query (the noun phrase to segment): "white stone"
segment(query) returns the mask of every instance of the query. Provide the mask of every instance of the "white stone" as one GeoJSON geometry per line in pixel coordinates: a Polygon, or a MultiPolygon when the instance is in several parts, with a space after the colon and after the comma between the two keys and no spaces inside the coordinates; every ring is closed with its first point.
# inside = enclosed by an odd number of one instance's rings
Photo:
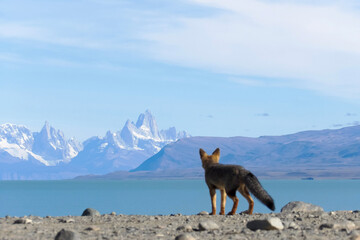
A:
{"type": "Polygon", "coordinates": [[[199,230],[202,231],[208,230],[212,231],[210,230],[215,230],[219,229],[219,227],[215,222],[211,221],[202,221],[204,222],[200,222],[199,225],[199,230]]]}
{"type": "Polygon", "coordinates": [[[284,226],[282,222],[279,218],[275,217],[271,217],[263,220],[254,220],[247,223],[247,227],[252,230],[254,231],[259,230],[280,230],[284,229],[284,226]]]}

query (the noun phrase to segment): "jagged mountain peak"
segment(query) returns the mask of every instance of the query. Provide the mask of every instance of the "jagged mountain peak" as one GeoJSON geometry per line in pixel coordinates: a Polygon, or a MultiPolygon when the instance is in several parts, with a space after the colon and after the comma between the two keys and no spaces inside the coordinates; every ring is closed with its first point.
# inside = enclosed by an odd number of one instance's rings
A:
{"type": "Polygon", "coordinates": [[[160,136],[157,124],[154,117],[149,110],[146,110],[145,113],[140,114],[137,121],[135,126],[139,131],[143,132],[143,135],[147,135],[152,138],[156,139],[160,139],[160,136]]]}
{"type": "Polygon", "coordinates": [[[148,126],[148,127],[153,123],[155,123],[156,124],[154,116],[153,116],[149,110],[144,111],[146,112],[140,114],[136,123],[136,127],[139,128],[142,126],[148,126]]]}
{"type": "Polygon", "coordinates": [[[37,139],[41,139],[42,142],[48,142],[52,144],[54,148],[59,147],[60,147],[66,143],[65,137],[62,131],[58,130],[57,130],[49,124],[50,123],[46,121],[43,127],[39,133],[35,134],[35,138],[37,139]]]}
{"type": "Polygon", "coordinates": [[[124,128],[128,128],[131,129],[136,128],[136,126],[134,122],[129,119],[128,119],[125,124],[124,127],[124,128]]]}
{"type": "MultiPolygon", "coordinates": [[[[163,130],[159,131],[155,118],[148,109],[145,112],[140,114],[135,125],[133,121],[127,120],[124,126],[120,133],[120,135],[125,145],[131,148],[144,148],[139,146],[140,145],[144,144],[144,141],[148,141],[161,143],[168,143],[176,140],[180,138],[190,136],[185,132],[181,132],[177,133],[176,128],[172,127],[167,130],[163,130]]],[[[159,145],[154,150],[157,153],[159,145]]],[[[154,146],[154,143],[150,144],[154,146]]],[[[165,144],[160,144],[161,145],[165,144]]]]}
{"type": "Polygon", "coordinates": [[[70,161],[71,158],[75,157],[82,148],[82,144],[76,141],[74,138],[67,140],[63,132],[52,127],[48,121],[46,121],[41,131],[33,134],[34,138],[34,143],[32,147],[32,151],[36,154],[42,156],[46,159],[50,161],[70,161]]]}

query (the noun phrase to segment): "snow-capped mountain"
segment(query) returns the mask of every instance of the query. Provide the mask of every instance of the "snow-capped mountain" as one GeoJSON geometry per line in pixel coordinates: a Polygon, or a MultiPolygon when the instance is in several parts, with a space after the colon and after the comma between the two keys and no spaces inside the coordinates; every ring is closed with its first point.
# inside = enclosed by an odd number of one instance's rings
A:
{"type": "Polygon", "coordinates": [[[53,128],[46,122],[44,126],[40,132],[32,132],[24,126],[12,124],[9,123],[0,125],[0,163],[12,163],[26,161],[36,164],[47,166],[54,166],[61,162],[69,162],[71,158],[75,157],[82,148],[82,145],[74,139],[67,140],[62,132],[53,128]]]}
{"type": "Polygon", "coordinates": [[[177,132],[175,127],[172,127],[167,130],[163,130],[159,131],[157,124],[154,118],[148,109],[145,113],[140,114],[136,123],[132,122],[129,120],[127,121],[121,131],[111,134],[117,139],[120,144],[119,146],[127,149],[140,150],[144,150],[150,153],[154,154],[158,152],[162,147],[169,143],[177,140],[177,139],[189,137],[190,135],[184,131],[180,132],[177,132]]]}
{"type": "Polygon", "coordinates": [[[57,130],[50,126],[47,121],[44,126],[40,132],[33,134],[34,138],[34,143],[32,149],[33,152],[41,156],[49,162],[51,162],[53,166],[61,162],[68,162],[78,154],[78,152],[82,150],[82,144],[78,142],[73,138],[66,140],[64,134],[59,130],[57,130]]]}
{"type": "Polygon", "coordinates": [[[75,168],[80,167],[85,170],[85,166],[88,173],[99,174],[117,170],[129,170],[138,166],[144,161],[161,150],[164,146],[181,138],[189,137],[190,135],[184,131],[177,132],[175,127],[159,131],[157,124],[151,113],[148,110],[144,113],[140,114],[136,123],[128,120],[120,131],[112,132],[108,131],[103,138],[97,137],[91,138],[84,142],[84,150],[77,155],[69,165],[75,168]]]}
{"type": "Polygon", "coordinates": [[[92,137],[81,144],[73,138],[67,140],[61,131],[54,128],[47,122],[39,132],[33,132],[24,126],[12,124],[6,124],[0,125],[0,179],[56,179],[71,178],[83,174],[103,174],[114,171],[121,170],[129,170],[137,167],[144,161],[158,152],[167,144],[189,136],[185,131],[179,132],[173,127],[167,130],[159,130],[155,120],[149,110],[138,117],[136,124],[130,121],[126,122],[122,130],[114,132],[108,131],[104,137],[92,137]]]}

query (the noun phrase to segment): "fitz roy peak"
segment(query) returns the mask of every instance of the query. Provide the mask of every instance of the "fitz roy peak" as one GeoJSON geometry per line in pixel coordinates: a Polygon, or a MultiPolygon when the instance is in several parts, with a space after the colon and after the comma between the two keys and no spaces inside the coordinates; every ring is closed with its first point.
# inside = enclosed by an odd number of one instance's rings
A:
{"type": "Polygon", "coordinates": [[[145,150],[149,152],[154,154],[158,152],[162,147],[169,143],[181,138],[189,137],[189,135],[184,131],[177,133],[175,127],[170,128],[167,130],[163,130],[159,131],[155,119],[152,115],[148,109],[145,113],[140,114],[136,123],[135,124],[129,120],[125,123],[125,125],[121,131],[113,134],[115,136],[120,136],[119,140],[124,144],[123,147],[129,149],[145,150]]]}
{"type": "Polygon", "coordinates": [[[132,122],[129,119],[125,124],[121,131],[113,132],[108,131],[104,138],[96,137],[90,138],[83,143],[84,149],[72,161],[69,165],[75,168],[79,168],[89,174],[102,174],[117,170],[129,170],[137,167],[144,161],[158,152],[166,145],[181,138],[185,138],[191,136],[184,131],[177,132],[175,127],[159,131],[157,124],[151,113],[148,110],[144,113],[140,114],[136,123],[132,122]]]}

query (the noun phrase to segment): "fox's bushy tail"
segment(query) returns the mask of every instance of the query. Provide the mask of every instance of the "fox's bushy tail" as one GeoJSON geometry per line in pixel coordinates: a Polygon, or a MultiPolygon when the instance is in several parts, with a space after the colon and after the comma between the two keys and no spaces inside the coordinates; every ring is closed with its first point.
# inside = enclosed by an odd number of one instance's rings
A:
{"type": "Polygon", "coordinates": [[[265,205],[270,209],[274,211],[275,210],[275,206],[274,201],[272,198],[262,186],[256,176],[249,172],[245,177],[245,184],[251,193],[265,205]]]}

